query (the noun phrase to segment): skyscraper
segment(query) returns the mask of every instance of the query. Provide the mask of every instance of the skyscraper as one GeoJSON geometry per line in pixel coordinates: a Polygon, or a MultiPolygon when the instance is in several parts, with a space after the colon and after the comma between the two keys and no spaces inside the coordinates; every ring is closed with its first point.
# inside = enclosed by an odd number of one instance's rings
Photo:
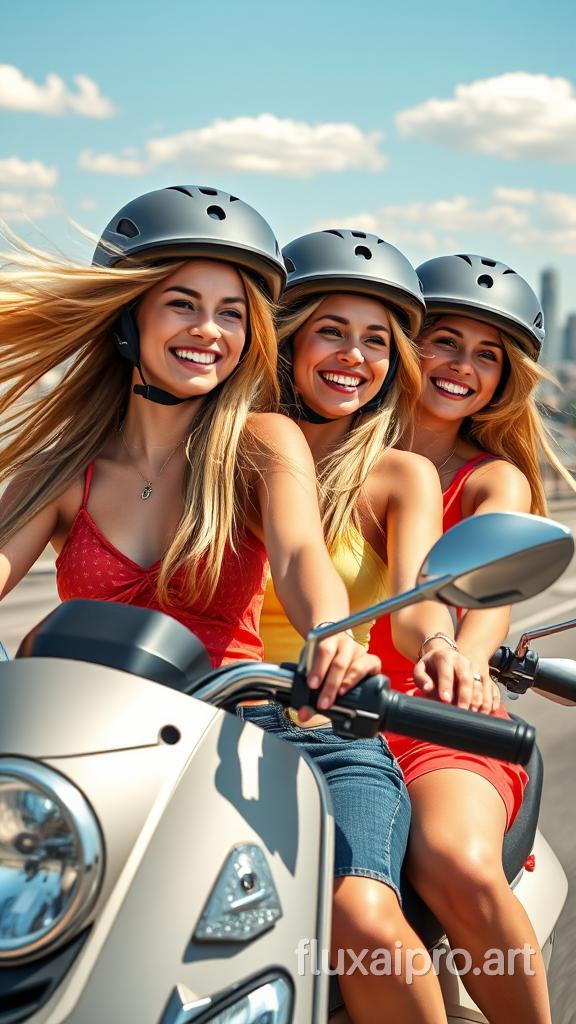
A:
{"type": "Polygon", "coordinates": [[[542,271],[541,278],[541,299],[544,315],[544,324],[546,335],[545,344],[543,348],[543,361],[548,367],[562,361],[562,339],[558,324],[558,272],[552,268],[547,268],[542,271]]]}
{"type": "Polygon", "coordinates": [[[576,314],[572,314],[568,316],[565,327],[564,338],[564,351],[563,356],[564,360],[569,361],[576,362],[576,314]]]}

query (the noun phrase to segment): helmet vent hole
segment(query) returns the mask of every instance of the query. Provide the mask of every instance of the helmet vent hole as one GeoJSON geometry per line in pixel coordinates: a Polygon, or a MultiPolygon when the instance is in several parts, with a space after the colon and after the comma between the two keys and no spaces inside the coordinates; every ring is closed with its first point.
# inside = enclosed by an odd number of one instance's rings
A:
{"type": "Polygon", "coordinates": [[[285,257],[284,263],[285,261],[286,268],[289,273],[293,273],[296,271],[296,267],[294,263],[289,257],[285,257]]]}
{"type": "Polygon", "coordinates": [[[472,265],[472,261],[468,255],[462,254],[457,254],[459,258],[463,260],[469,264],[471,267],[472,265]]]}
{"type": "Polygon", "coordinates": [[[481,258],[481,263],[486,266],[492,267],[496,267],[496,262],[485,258],[481,258]]]}
{"type": "Polygon", "coordinates": [[[134,222],[127,218],[122,218],[118,223],[116,227],[116,233],[124,236],[130,238],[136,237],[140,232],[134,222]]]}
{"type": "Polygon", "coordinates": [[[192,198],[192,194],[189,189],[183,186],[170,186],[165,190],[171,190],[180,192],[192,198]]]}
{"type": "Polygon", "coordinates": [[[377,239],[377,244],[386,244],[384,240],[380,238],[377,239]]]}
{"type": "Polygon", "coordinates": [[[491,288],[493,285],[493,278],[489,275],[485,274],[480,276],[477,280],[477,284],[481,287],[486,288],[491,288]]]}
{"type": "Polygon", "coordinates": [[[352,237],[361,238],[365,239],[366,237],[366,233],[358,231],[351,231],[352,237]]]}
{"type": "Polygon", "coordinates": [[[514,274],[516,273],[513,269],[509,268],[507,268],[503,273],[504,275],[509,274],[514,274]]]}
{"type": "Polygon", "coordinates": [[[543,317],[542,313],[538,313],[536,317],[533,322],[534,326],[538,328],[543,328],[543,317]]]}
{"type": "Polygon", "coordinates": [[[198,191],[205,195],[215,196],[218,195],[218,190],[206,187],[199,187],[198,191]]]}
{"type": "Polygon", "coordinates": [[[234,202],[239,201],[238,197],[230,195],[230,202],[234,202]]]}
{"type": "Polygon", "coordinates": [[[344,235],[339,231],[334,229],[326,229],[324,233],[328,233],[334,235],[343,239],[344,235]]]}
{"type": "Polygon", "coordinates": [[[420,291],[422,293],[424,293],[424,287],[422,281],[419,279],[418,279],[420,291]]]}
{"type": "Polygon", "coordinates": [[[225,219],[226,215],[224,211],[221,207],[215,206],[209,206],[206,212],[210,218],[221,221],[225,219]]]}
{"type": "Polygon", "coordinates": [[[370,249],[364,246],[359,245],[355,247],[355,255],[364,259],[368,260],[372,258],[372,253],[370,249]]]}

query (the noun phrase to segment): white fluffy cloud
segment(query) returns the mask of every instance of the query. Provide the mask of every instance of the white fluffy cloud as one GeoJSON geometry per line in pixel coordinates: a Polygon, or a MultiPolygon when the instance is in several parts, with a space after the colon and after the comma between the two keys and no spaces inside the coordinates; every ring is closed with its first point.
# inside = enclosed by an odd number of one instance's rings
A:
{"type": "Polygon", "coordinates": [[[20,193],[5,191],[0,191],[0,217],[7,221],[36,221],[58,213],[58,205],[53,195],[44,192],[32,193],[20,193]]]}
{"type": "Polygon", "coordinates": [[[229,120],[219,119],[204,127],[150,140],[146,146],[146,157],[105,154],[81,153],[78,164],[83,169],[112,174],[140,174],[159,165],[168,163],[187,167],[306,178],[322,172],[337,172],[358,167],[376,172],[387,164],[386,158],[378,147],[382,135],[377,132],[365,132],[351,123],[323,123],[314,125],[276,117],[271,114],[262,114],[256,117],[239,117],[229,120]]]}
{"type": "Polygon", "coordinates": [[[420,201],[401,205],[387,205],[372,213],[363,212],[347,218],[333,218],[330,224],[324,222],[317,227],[341,227],[356,228],[378,234],[397,245],[412,246],[418,250],[431,251],[441,245],[440,238],[446,246],[446,236],[470,232],[481,233],[487,231],[521,229],[529,224],[529,214],[515,205],[496,202],[489,205],[482,205],[476,200],[463,196],[456,196],[450,199],[427,202],[420,201]]]}
{"type": "Polygon", "coordinates": [[[471,246],[477,251],[483,251],[482,235],[488,232],[492,238],[498,237],[514,245],[545,248],[549,251],[567,254],[576,254],[576,194],[544,192],[528,189],[516,189],[502,186],[494,189],[487,203],[463,196],[429,202],[416,202],[400,205],[389,205],[371,212],[364,211],[352,216],[335,218],[315,224],[314,228],[339,227],[355,228],[377,234],[395,244],[421,254],[444,251],[452,251],[471,246]]]}
{"type": "Polygon", "coordinates": [[[47,75],[45,82],[40,84],[25,76],[19,68],[4,63],[0,68],[0,108],[38,113],[51,116],[72,113],[87,117],[103,119],[113,115],[114,107],[110,99],[101,94],[100,88],[91,78],[81,74],[75,76],[76,91],[70,90],[59,76],[53,73],[47,75]]]}
{"type": "Polygon", "coordinates": [[[496,154],[507,159],[535,159],[560,162],[576,162],[576,94],[573,84],[565,78],[522,72],[513,72],[457,86],[451,99],[430,99],[415,107],[401,112],[396,117],[396,125],[401,135],[485,154],[496,154]]]}
{"type": "Polygon", "coordinates": [[[58,174],[56,169],[45,165],[41,162],[36,160],[25,162],[18,157],[14,156],[0,159],[0,186],[31,188],[51,188],[57,182],[58,174]]]}
{"type": "Polygon", "coordinates": [[[79,154],[77,164],[80,169],[101,174],[136,176],[145,173],[146,167],[144,162],[136,158],[127,156],[111,154],[95,154],[88,149],[79,154]]]}

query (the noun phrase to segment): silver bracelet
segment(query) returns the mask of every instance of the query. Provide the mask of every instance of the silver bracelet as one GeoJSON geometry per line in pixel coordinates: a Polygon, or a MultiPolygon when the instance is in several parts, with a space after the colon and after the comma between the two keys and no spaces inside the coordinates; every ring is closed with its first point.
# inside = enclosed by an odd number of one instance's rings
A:
{"type": "Polygon", "coordinates": [[[419,658],[422,658],[425,646],[434,639],[440,639],[446,642],[450,648],[458,652],[458,647],[453,638],[442,632],[435,632],[424,639],[420,647],[419,658]]]}
{"type": "MultiPolygon", "coordinates": [[[[330,625],[334,625],[337,623],[333,621],[326,621],[316,624],[314,627],[314,629],[320,628],[324,626],[330,625]]],[[[343,632],[355,641],[355,637],[351,628],[340,631],[343,632]]]]}

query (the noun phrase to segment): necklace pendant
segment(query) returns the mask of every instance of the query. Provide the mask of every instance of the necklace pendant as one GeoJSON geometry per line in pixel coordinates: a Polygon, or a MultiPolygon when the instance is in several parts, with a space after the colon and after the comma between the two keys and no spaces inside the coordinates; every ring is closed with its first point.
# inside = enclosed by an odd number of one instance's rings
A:
{"type": "Polygon", "coordinates": [[[152,485],[149,481],[142,490],[140,496],[143,501],[147,500],[151,497],[152,493],[152,485]]]}

